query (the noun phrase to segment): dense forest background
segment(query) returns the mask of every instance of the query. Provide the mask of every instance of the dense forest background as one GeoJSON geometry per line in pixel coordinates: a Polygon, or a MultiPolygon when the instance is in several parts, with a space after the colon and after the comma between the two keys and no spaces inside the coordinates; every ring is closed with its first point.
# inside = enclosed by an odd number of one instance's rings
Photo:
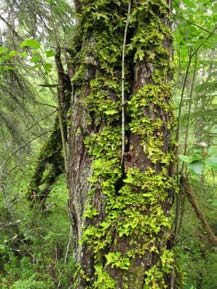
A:
{"type": "MultiPolygon", "coordinates": [[[[69,288],[73,281],[74,262],[72,252],[71,216],[67,206],[68,202],[68,192],[65,173],[65,145],[67,117],[61,113],[68,109],[63,106],[63,94],[70,99],[71,89],[67,77],[72,75],[73,67],[71,57],[73,52],[72,41],[75,32],[76,18],[72,1],[62,0],[49,0],[27,1],[2,0],[0,6],[0,180],[0,287],[4,289],[8,288],[21,289],[69,288]]],[[[217,255],[216,247],[217,223],[217,202],[216,197],[217,175],[217,146],[216,142],[217,128],[216,118],[217,94],[216,78],[217,74],[217,2],[203,0],[197,1],[183,0],[173,1],[172,14],[174,41],[174,66],[173,99],[176,122],[177,154],[179,162],[177,168],[178,176],[187,175],[189,180],[187,189],[178,179],[179,190],[177,194],[173,210],[174,220],[174,251],[177,265],[176,272],[181,281],[177,288],[190,289],[216,289],[217,255]]]]}

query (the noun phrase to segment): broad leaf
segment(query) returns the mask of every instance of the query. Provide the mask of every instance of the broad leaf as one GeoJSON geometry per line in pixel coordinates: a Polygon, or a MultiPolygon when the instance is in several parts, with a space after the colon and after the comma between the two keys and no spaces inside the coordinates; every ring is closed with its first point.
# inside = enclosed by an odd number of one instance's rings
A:
{"type": "Polygon", "coordinates": [[[53,50],[47,50],[46,52],[46,56],[49,57],[53,57],[55,54],[53,50]]]}
{"type": "Polygon", "coordinates": [[[20,45],[21,48],[28,47],[36,49],[39,49],[41,47],[39,42],[37,40],[31,39],[27,39],[23,41],[20,45]]]}
{"type": "Polygon", "coordinates": [[[37,61],[41,60],[41,56],[40,55],[36,55],[32,57],[30,61],[32,63],[39,62],[37,61]]]}
{"type": "Polygon", "coordinates": [[[213,169],[216,170],[217,170],[217,156],[211,155],[213,156],[211,156],[207,158],[206,157],[205,163],[208,167],[213,169]]]}
{"type": "Polygon", "coordinates": [[[204,163],[201,161],[195,161],[189,164],[189,169],[193,172],[198,175],[202,175],[202,174],[204,170],[204,163]]]}
{"type": "Polygon", "coordinates": [[[186,163],[190,163],[192,160],[190,156],[186,156],[186,155],[179,154],[178,157],[180,160],[186,163]]]}
{"type": "Polygon", "coordinates": [[[52,64],[50,63],[46,63],[44,66],[46,72],[50,72],[52,69],[52,64]]]}
{"type": "Polygon", "coordinates": [[[187,7],[194,8],[197,6],[192,2],[194,1],[188,0],[183,0],[183,1],[186,6],[187,7]]]}

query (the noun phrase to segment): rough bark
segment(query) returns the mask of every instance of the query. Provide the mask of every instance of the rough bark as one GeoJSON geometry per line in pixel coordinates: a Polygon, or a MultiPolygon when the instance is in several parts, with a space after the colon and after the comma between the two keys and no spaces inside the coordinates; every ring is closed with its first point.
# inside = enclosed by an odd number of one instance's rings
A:
{"type": "Polygon", "coordinates": [[[121,79],[123,64],[122,58],[124,33],[129,1],[105,1],[80,1],[77,32],[75,39],[73,61],[75,73],[72,79],[73,85],[73,95],[69,135],[68,158],[68,182],[70,193],[69,205],[72,219],[74,247],[74,255],[77,266],[73,288],[81,289],[86,288],[132,288],[136,289],[169,288],[169,278],[173,264],[173,257],[168,244],[170,232],[170,218],[169,213],[173,200],[174,187],[173,172],[174,155],[173,118],[170,102],[171,96],[170,80],[172,75],[171,60],[171,39],[168,1],[133,1],[126,40],[125,69],[125,125],[124,158],[122,154],[122,110],[121,91],[122,83],[121,79]]]}

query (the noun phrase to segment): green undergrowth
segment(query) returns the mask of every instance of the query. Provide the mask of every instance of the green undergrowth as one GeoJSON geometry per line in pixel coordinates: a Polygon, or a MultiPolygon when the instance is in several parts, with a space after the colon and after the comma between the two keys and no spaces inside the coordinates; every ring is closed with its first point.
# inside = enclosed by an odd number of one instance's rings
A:
{"type": "MultiPolygon", "coordinates": [[[[210,242],[207,234],[203,229],[190,204],[186,199],[182,228],[180,233],[179,240],[178,262],[181,266],[185,283],[184,289],[195,289],[199,288],[206,289],[216,289],[217,253],[216,247],[212,246],[210,242]]],[[[216,210],[217,206],[216,201],[216,190],[215,188],[216,176],[213,180],[212,171],[207,171],[203,176],[204,177],[193,174],[191,178],[191,183],[194,189],[194,195],[200,207],[215,235],[217,235],[216,216],[216,210]]]]}
{"type": "MultiPolygon", "coordinates": [[[[47,201],[45,210],[42,214],[41,209],[34,209],[30,208],[23,195],[19,197],[13,207],[14,214],[11,222],[17,221],[16,225],[8,225],[1,234],[0,241],[0,288],[5,289],[27,289],[31,288],[40,289],[55,289],[59,283],[62,288],[68,288],[71,281],[71,274],[74,269],[74,261],[71,254],[70,237],[70,224],[66,206],[68,197],[65,183],[65,176],[61,174],[55,184],[47,201]]],[[[1,217],[2,221],[4,217],[4,211],[2,211],[1,217]]],[[[4,220],[5,224],[10,222],[4,220]]]]}

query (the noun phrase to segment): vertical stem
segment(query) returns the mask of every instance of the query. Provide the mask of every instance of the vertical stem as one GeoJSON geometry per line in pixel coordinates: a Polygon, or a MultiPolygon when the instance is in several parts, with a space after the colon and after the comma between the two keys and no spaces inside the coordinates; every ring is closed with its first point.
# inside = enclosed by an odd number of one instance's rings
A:
{"type": "Polygon", "coordinates": [[[56,47],[56,54],[55,59],[58,77],[58,93],[57,97],[58,107],[58,115],[60,130],[61,134],[61,138],[63,150],[64,164],[65,171],[67,174],[67,152],[66,139],[65,137],[63,124],[64,122],[62,103],[64,97],[62,89],[63,89],[63,78],[64,71],[63,66],[61,60],[61,51],[59,41],[57,35],[57,27],[55,27],[53,11],[53,1],[50,2],[51,12],[51,24],[54,32],[54,36],[56,47]]]}
{"type": "Polygon", "coordinates": [[[192,57],[190,54],[186,70],[184,79],[182,88],[180,101],[179,105],[178,116],[178,124],[176,134],[176,139],[178,143],[179,141],[180,126],[181,122],[181,116],[183,104],[184,98],[184,94],[186,87],[186,85],[188,77],[191,64],[192,58],[192,57]]]}
{"type": "Polygon", "coordinates": [[[124,33],[123,45],[122,54],[122,76],[121,85],[122,97],[121,101],[122,111],[122,150],[121,163],[123,166],[125,147],[125,89],[124,85],[125,79],[125,60],[126,42],[127,34],[129,22],[129,20],[131,9],[131,0],[130,0],[128,6],[127,18],[124,33]]]}
{"type": "Polygon", "coordinates": [[[67,149],[65,136],[64,131],[63,123],[62,108],[61,103],[58,95],[58,115],[60,130],[61,134],[61,138],[62,142],[63,150],[64,164],[65,172],[67,172],[67,149]]]}
{"type": "MultiPolygon", "coordinates": [[[[180,188],[179,193],[176,197],[176,209],[175,228],[175,238],[177,237],[180,229],[181,221],[183,213],[184,207],[184,203],[185,195],[183,194],[181,186],[180,187],[179,164],[177,160],[176,170],[178,171],[176,172],[177,178],[177,183],[179,187],[180,188]]],[[[182,87],[181,96],[179,105],[178,116],[178,122],[176,134],[176,139],[179,146],[179,137],[181,120],[181,116],[184,99],[184,94],[188,77],[192,59],[192,55],[190,50],[190,53],[184,79],[182,87]]],[[[179,148],[180,147],[177,147],[176,154],[178,158],[179,148]]]]}
{"type": "MultiPolygon", "coordinates": [[[[186,155],[188,143],[189,129],[190,123],[190,119],[192,103],[193,90],[195,81],[196,74],[197,58],[195,58],[194,70],[193,75],[192,83],[190,91],[190,97],[189,101],[188,114],[187,125],[185,134],[184,147],[184,153],[182,154],[186,155]]],[[[182,172],[184,168],[184,161],[182,164],[182,172]]]]}
{"type": "Polygon", "coordinates": [[[67,153],[66,140],[64,130],[64,119],[63,113],[64,113],[62,105],[62,102],[64,98],[63,85],[64,87],[64,70],[61,61],[61,56],[60,47],[58,43],[57,45],[55,60],[57,69],[58,79],[58,93],[57,97],[58,105],[58,116],[60,129],[61,135],[62,144],[63,148],[63,152],[64,162],[65,172],[67,172],[67,153]]]}

